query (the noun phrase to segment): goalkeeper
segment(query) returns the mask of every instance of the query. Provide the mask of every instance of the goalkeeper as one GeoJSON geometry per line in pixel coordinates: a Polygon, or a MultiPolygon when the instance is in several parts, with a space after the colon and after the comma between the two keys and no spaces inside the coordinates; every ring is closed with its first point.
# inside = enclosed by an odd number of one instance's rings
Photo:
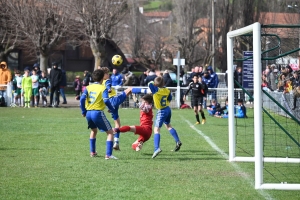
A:
{"type": "Polygon", "coordinates": [[[144,143],[148,140],[149,140],[152,134],[152,130],[153,120],[152,122],[153,116],[152,107],[153,102],[153,98],[151,94],[147,94],[142,97],[142,101],[139,106],[140,110],[140,125],[130,126],[121,126],[123,127],[112,129],[115,130],[113,131],[118,133],[122,132],[132,132],[137,135],[139,135],[138,139],[132,144],[132,148],[136,151],[140,151],[141,150],[144,143]]]}

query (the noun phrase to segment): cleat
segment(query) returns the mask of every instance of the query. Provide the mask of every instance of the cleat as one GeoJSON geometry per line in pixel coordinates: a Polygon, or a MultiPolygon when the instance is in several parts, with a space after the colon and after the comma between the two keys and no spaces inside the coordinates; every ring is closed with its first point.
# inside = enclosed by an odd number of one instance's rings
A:
{"type": "Polygon", "coordinates": [[[96,157],[97,156],[97,152],[91,152],[90,155],[92,157],[96,157]]]}
{"type": "Polygon", "coordinates": [[[62,104],[67,104],[67,102],[63,102],[62,104]]]}
{"type": "Polygon", "coordinates": [[[195,125],[199,125],[200,123],[201,122],[196,122],[195,125]]]}
{"type": "Polygon", "coordinates": [[[114,143],[113,148],[115,150],[116,150],[120,151],[119,144],[118,143],[114,143]]]}
{"type": "Polygon", "coordinates": [[[175,151],[179,151],[182,144],[179,140],[176,144],[174,151],[177,152],[175,151]]]}
{"type": "Polygon", "coordinates": [[[153,153],[152,158],[155,158],[158,154],[162,152],[163,151],[159,148],[153,153]]]}
{"type": "Polygon", "coordinates": [[[115,159],[119,159],[118,158],[112,155],[110,156],[106,155],[105,158],[105,160],[113,159],[117,160],[115,159]]]}
{"type": "Polygon", "coordinates": [[[202,124],[205,124],[206,123],[206,119],[202,119],[202,124]]]}
{"type": "Polygon", "coordinates": [[[143,146],[143,142],[141,141],[140,141],[137,146],[136,149],[136,151],[140,151],[141,150],[143,146]]]}

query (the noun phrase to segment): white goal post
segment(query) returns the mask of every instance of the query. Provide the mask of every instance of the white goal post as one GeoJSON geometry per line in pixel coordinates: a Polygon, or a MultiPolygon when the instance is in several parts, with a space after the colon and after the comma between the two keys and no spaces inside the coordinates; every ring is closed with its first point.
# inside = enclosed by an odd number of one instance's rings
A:
{"type": "Polygon", "coordinates": [[[236,161],[255,162],[255,189],[267,189],[290,190],[300,190],[300,184],[278,183],[263,183],[263,166],[264,162],[279,162],[300,163],[300,159],[294,158],[269,158],[263,156],[263,151],[262,106],[261,76],[262,72],[261,61],[261,24],[257,22],[253,24],[240,29],[235,30],[227,33],[227,58],[228,80],[228,109],[229,115],[228,119],[229,149],[229,162],[236,161]],[[238,157],[235,155],[236,149],[235,118],[234,117],[234,70],[233,59],[234,55],[233,52],[234,38],[250,32],[254,33],[253,34],[253,68],[254,98],[254,128],[255,156],[253,157],[238,157]]]}

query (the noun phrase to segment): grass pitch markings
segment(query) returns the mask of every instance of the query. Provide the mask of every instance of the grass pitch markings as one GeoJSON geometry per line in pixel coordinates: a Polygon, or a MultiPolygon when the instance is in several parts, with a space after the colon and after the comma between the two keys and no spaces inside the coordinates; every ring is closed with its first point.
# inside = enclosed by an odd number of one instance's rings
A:
{"type": "MultiPolygon", "coordinates": [[[[221,149],[206,135],[201,131],[196,128],[191,122],[182,117],[181,116],[182,120],[186,121],[187,124],[201,136],[205,139],[206,142],[224,158],[227,160],[229,159],[229,156],[221,149]]],[[[236,172],[237,172],[240,174],[242,174],[242,176],[253,188],[255,187],[254,184],[255,181],[245,172],[235,163],[234,162],[230,162],[231,166],[232,165],[236,172]]],[[[266,199],[270,200],[274,199],[270,196],[270,194],[264,191],[265,190],[257,189],[258,193],[266,199]]]]}

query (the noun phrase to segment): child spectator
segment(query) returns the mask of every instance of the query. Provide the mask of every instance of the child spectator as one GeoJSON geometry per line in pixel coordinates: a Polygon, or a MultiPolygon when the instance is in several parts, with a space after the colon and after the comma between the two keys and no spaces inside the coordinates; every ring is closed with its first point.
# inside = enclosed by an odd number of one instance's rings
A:
{"type": "Polygon", "coordinates": [[[30,101],[32,93],[32,80],[30,76],[29,75],[29,70],[25,70],[24,72],[24,76],[22,80],[22,96],[24,96],[24,108],[30,108],[30,101]]]}
{"type": "Polygon", "coordinates": [[[246,108],[243,103],[243,100],[242,99],[238,99],[238,105],[235,106],[235,118],[247,118],[246,112],[246,108]]]}
{"type": "Polygon", "coordinates": [[[80,98],[82,88],[81,79],[80,81],[80,77],[78,74],[75,78],[74,83],[73,81],[73,86],[75,90],[75,96],[76,94],[75,99],[77,100],[81,99],[80,98]]]}
{"type": "Polygon", "coordinates": [[[21,74],[19,70],[16,70],[15,73],[15,81],[16,85],[15,88],[16,86],[15,91],[15,104],[19,106],[23,106],[23,103],[21,98],[22,86],[22,82],[23,76],[22,78],[21,74]]]}
{"type": "Polygon", "coordinates": [[[220,118],[228,118],[228,99],[226,99],[225,104],[226,105],[218,109],[217,110],[214,116],[220,118]]]}
{"type": "Polygon", "coordinates": [[[210,116],[214,116],[218,108],[219,109],[220,108],[220,104],[218,103],[216,103],[218,102],[214,99],[211,100],[211,105],[209,105],[207,106],[207,110],[210,116]]]}
{"type": "Polygon", "coordinates": [[[42,101],[43,107],[47,106],[47,97],[46,97],[48,92],[49,84],[49,80],[46,75],[45,71],[42,71],[41,74],[41,76],[39,80],[39,91],[40,99],[42,99],[42,101]]]}
{"type": "Polygon", "coordinates": [[[169,106],[171,99],[172,101],[172,96],[169,89],[163,87],[164,85],[163,78],[161,77],[156,77],[153,82],[149,82],[149,88],[151,91],[153,95],[154,104],[157,109],[156,120],[154,128],[154,152],[152,156],[152,158],[154,158],[163,151],[160,148],[160,129],[163,124],[164,123],[166,127],[175,140],[176,144],[174,151],[179,151],[182,144],[175,129],[171,126],[170,121],[171,123],[171,110],[169,106]]]}
{"type": "Polygon", "coordinates": [[[32,81],[32,106],[37,107],[38,105],[39,88],[39,76],[37,75],[37,71],[34,69],[33,68],[31,77],[32,81]]]}
{"type": "Polygon", "coordinates": [[[120,133],[118,132],[128,132],[128,131],[132,132],[137,135],[139,135],[139,138],[132,144],[132,148],[136,151],[140,151],[142,148],[143,144],[147,141],[148,141],[152,134],[153,116],[152,108],[153,98],[151,94],[147,94],[142,97],[142,101],[139,107],[140,109],[140,125],[138,126],[123,126],[119,128],[114,128],[114,132],[120,133]]]}

